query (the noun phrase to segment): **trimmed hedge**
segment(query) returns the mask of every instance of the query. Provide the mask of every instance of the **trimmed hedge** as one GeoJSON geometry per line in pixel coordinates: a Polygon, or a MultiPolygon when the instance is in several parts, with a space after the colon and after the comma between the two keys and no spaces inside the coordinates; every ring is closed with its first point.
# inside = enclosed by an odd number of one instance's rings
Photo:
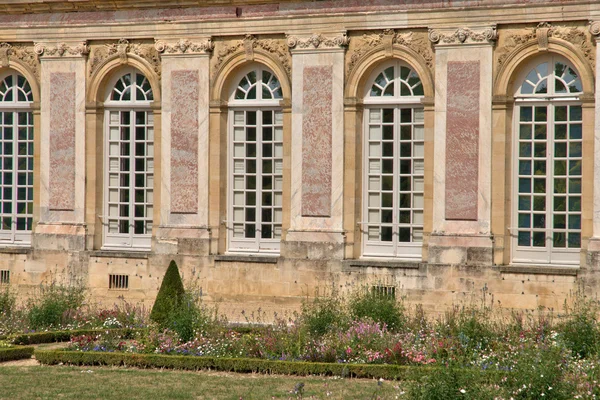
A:
{"type": "MultiPolygon", "coordinates": [[[[159,368],[192,370],[211,369],[230,372],[280,374],[285,375],[321,375],[364,378],[383,378],[389,380],[416,380],[426,375],[434,373],[440,367],[409,366],[373,364],[351,364],[281,361],[246,358],[228,358],[145,354],[65,351],[61,350],[35,350],[35,358],[43,364],[52,365],[58,364],[122,366],[142,368],[159,368]]],[[[495,371],[481,372],[481,381],[495,382],[500,378],[500,374],[495,371]]]]}
{"type": "Polygon", "coordinates": [[[34,352],[34,347],[26,347],[18,346],[16,347],[4,348],[0,349],[0,362],[10,361],[14,360],[27,359],[31,358],[34,352]]]}
{"type": "Polygon", "coordinates": [[[122,328],[118,329],[87,329],[63,331],[55,331],[41,332],[25,334],[20,334],[12,337],[12,343],[19,345],[26,345],[47,343],[62,342],[70,341],[72,336],[89,335],[95,335],[108,332],[124,335],[124,338],[132,338],[135,331],[137,330],[126,328],[122,328]]]}

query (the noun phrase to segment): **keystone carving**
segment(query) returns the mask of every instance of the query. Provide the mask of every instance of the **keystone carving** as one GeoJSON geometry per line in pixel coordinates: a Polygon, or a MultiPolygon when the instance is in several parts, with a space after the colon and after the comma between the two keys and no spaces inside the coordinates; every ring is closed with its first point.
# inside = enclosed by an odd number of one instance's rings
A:
{"type": "Polygon", "coordinates": [[[247,35],[241,40],[231,42],[217,52],[216,63],[213,69],[214,73],[213,78],[225,60],[231,55],[243,49],[246,55],[246,58],[250,61],[254,59],[254,50],[259,49],[263,50],[273,55],[281,64],[289,77],[291,78],[291,62],[288,45],[279,39],[259,39],[252,35],[247,35]]]}
{"type": "Polygon", "coordinates": [[[460,28],[453,30],[442,29],[438,30],[434,29],[430,29],[428,35],[430,41],[435,44],[442,45],[465,44],[490,43],[494,42],[497,38],[497,31],[495,26],[474,30],[467,28],[460,28]]]}
{"type": "Polygon", "coordinates": [[[402,45],[411,49],[423,57],[428,68],[433,69],[434,65],[434,54],[426,33],[422,32],[396,33],[393,29],[388,29],[378,33],[365,34],[360,37],[351,37],[351,45],[348,53],[347,72],[346,77],[355,68],[361,58],[368,52],[375,47],[383,45],[387,55],[391,56],[394,44],[402,45]]]}
{"type": "Polygon", "coordinates": [[[91,75],[97,71],[104,63],[116,55],[122,64],[127,63],[129,55],[135,54],[149,63],[159,78],[161,73],[159,53],[155,46],[150,44],[132,43],[125,39],[120,39],[118,42],[92,48],[89,74],[91,75]]]}
{"type": "Polygon", "coordinates": [[[62,42],[54,46],[46,45],[48,44],[36,43],[34,46],[34,50],[37,55],[41,57],[67,57],[71,56],[80,57],[89,54],[90,49],[86,42],[84,41],[76,44],[69,44],[62,42]]]}
{"type": "Polygon", "coordinates": [[[0,65],[3,67],[8,67],[11,59],[14,59],[26,64],[31,70],[35,76],[39,79],[39,61],[36,53],[31,46],[14,45],[5,42],[0,44],[0,65]]]}
{"type": "MultiPolygon", "coordinates": [[[[584,29],[577,27],[553,26],[549,23],[545,22],[541,22],[534,28],[525,29],[515,33],[510,33],[502,38],[500,45],[496,51],[497,57],[497,63],[500,67],[512,51],[519,46],[528,42],[536,40],[539,51],[547,51],[550,38],[556,38],[564,40],[571,43],[580,49],[580,50],[593,67],[595,63],[595,54],[592,43],[584,29]]],[[[591,35],[595,35],[600,34],[600,23],[591,23],[589,27],[589,31],[591,35]]]]}
{"type": "Polygon", "coordinates": [[[158,53],[175,55],[180,54],[198,54],[211,52],[214,48],[214,44],[210,38],[197,42],[193,42],[187,39],[181,39],[174,43],[170,43],[160,40],[156,40],[154,46],[158,53]]]}
{"type": "Polygon", "coordinates": [[[294,36],[288,36],[287,44],[290,49],[301,49],[334,48],[339,48],[347,46],[349,43],[349,39],[345,33],[342,34],[334,37],[326,37],[321,34],[314,34],[306,38],[301,38],[294,36]]]}

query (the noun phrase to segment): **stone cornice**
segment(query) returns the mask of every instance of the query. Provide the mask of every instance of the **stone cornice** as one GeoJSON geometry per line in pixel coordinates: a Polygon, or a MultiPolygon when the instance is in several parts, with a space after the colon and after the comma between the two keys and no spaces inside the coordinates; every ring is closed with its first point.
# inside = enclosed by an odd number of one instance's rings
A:
{"type": "Polygon", "coordinates": [[[431,42],[438,46],[472,45],[493,44],[497,38],[497,34],[496,25],[491,26],[467,28],[469,27],[453,28],[430,29],[428,36],[431,42]]]}
{"type": "Polygon", "coordinates": [[[154,48],[164,56],[173,55],[173,56],[191,54],[206,54],[212,52],[214,45],[211,38],[205,38],[192,41],[187,39],[181,39],[175,42],[170,42],[158,39],[155,42],[154,48]]]}
{"type": "Polygon", "coordinates": [[[287,45],[291,51],[309,51],[319,49],[344,49],[349,43],[349,39],[345,32],[332,36],[326,36],[319,33],[306,36],[298,35],[288,35],[287,40],[287,45]]]}
{"type": "Polygon", "coordinates": [[[89,54],[90,49],[86,41],[82,41],[78,42],[62,42],[54,44],[38,42],[34,46],[34,51],[41,59],[52,58],[84,57],[89,54]]]}

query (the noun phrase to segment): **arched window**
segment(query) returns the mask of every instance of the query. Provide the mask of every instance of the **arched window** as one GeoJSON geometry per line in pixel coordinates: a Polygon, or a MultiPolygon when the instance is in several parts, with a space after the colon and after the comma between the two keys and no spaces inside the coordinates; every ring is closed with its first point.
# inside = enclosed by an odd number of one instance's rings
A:
{"type": "Polygon", "coordinates": [[[24,76],[12,71],[1,76],[0,91],[0,244],[25,245],[30,245],[33,215],[33,179],[34,157],[34,127],[32,110],[33,94],[29,83],[24,76]]]}
{"type": "Polygon", "coordinates": [[[123,71],[110,83],[105,103],[104,174],[104,239],[103,248],[116,248],[146,250],[150,250],[153,217],[154,159],[154,133],[153,114],[149,105],[154,99],[151,86],[146,77],[136,70],[130,68],[123,71]]]}
{"type": "Polygon", "coordinates": [[[363,235],[363,256],[375,256],[410,258],[421,258],[423,232],[424,180],[424,111],[421,101],[423,94],[423,86],[418,74],[409,66],[399,61],[394,61],[386,64],[372,75],[365,92],[363,170],[363,216],[361,224],[363,235]]]}
{"type": "Polygon", "coordinates": [[[513,221],[511,229],[513,262],[536,263],[579,264],[579,255],[581,243],[582,163],[582,108],[578,98],[582,92],[582,83],[578,73],[567,60],[555,55],[549,55],[530,64],[519,81],[520,85],[515,94],[515,118],[513,180],[513,221]]]}
{"type": "Polygon", "coordinates": [[[245,71],[236,79],[229,105],[229,143],[228,204],[228,251],[233,252],[278,252],[281,238],[282,220],[283,154],[283,116],[279,102],[282,98],[282,90],[279,82],[274,73],[264,67],[255,65],[250,69],[245,71]]]}

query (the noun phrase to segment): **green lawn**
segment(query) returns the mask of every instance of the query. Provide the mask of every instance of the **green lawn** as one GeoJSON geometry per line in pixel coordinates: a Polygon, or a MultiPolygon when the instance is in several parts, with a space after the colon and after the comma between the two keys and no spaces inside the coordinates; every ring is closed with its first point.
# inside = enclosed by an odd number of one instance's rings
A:
{"type": "Polygon", "coordinates": [[[398,383],[385,381],[380,386],[376,380],[348,379],[325,377],[297,377],[207,372],[188,372],[165,370],[144,370],[102,367],[35,366],[29,367],[16,367],[0,367],[0,399],[206,399],[294,399],[298,398],[311,399],[369,399],[373,398],[388,399],[402,398],[398,383]],[[302,397],[291,393],[298,383],[304,383],[304,392],[302,397]]]}

